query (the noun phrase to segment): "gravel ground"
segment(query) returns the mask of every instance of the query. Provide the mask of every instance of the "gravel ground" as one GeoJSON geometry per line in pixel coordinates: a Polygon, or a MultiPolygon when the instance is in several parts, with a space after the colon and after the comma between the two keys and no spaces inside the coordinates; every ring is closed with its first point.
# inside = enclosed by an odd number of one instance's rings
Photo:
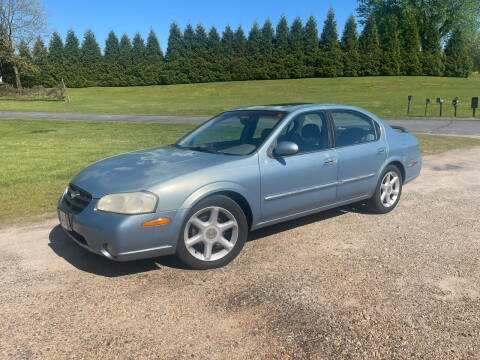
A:
{"type": "Polygon", "coordinates": [[[239,257],[226,268],[208,271],[187,271],[172,257],[126,263],[114,263],[86,252],[64,237],[55,220],[21,228],[8,228],[0,232],[0,358],[93,359],[317,359],[338,358],[359,359],[372,358],[395,359],[480,359],[480,238],[479,233],[480,191],[479,148],[426,157],[421,177],[405,187],[400,204],[391,214],[373,215],[351,207],[319,214],[254,232],[239,257]]]}

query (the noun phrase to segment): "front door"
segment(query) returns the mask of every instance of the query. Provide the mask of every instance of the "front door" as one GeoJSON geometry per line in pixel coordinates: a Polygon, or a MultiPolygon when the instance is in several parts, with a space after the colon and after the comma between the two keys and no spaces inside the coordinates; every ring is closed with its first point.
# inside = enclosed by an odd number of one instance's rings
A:
{"type": "Polygon", "coordinates": [[[333,203],[336,199],[337,171],[338,161],[336,152],[333,148],[326,114],[322,110],[298,115],[285,127],[276,142],[291,141],[296,143],[299,149],[298,153],[290,156],[278,157],[272,154],[262,154],[259,159],[260,164],[261,186],[262,222],[272,221],[317,208],[333,203]]]}

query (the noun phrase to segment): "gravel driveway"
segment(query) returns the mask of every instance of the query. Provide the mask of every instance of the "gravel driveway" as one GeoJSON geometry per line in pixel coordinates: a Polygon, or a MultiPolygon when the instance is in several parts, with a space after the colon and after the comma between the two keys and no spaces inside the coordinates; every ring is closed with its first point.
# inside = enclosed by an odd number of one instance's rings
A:
{"type": "Polygon", "coordinates": [[[253,232],[241,255],[226,268],[208,271],[185,270],[171,257],[127,263],[114,263],[86,252],[64,237],[55,220],[23,228],[11,228],[0,231],[0,358],[165,359],[314,359],[341,358],[358,359],[373,358],[396,359],[480,359],[480,172],[479,167],[480,147],[465,151],[455,151],[425,158],[424,171],[419,179],[405,187],[400,203],[396,210],[386,215],[370,215],[361,209],[343,208],[253,232]]]}

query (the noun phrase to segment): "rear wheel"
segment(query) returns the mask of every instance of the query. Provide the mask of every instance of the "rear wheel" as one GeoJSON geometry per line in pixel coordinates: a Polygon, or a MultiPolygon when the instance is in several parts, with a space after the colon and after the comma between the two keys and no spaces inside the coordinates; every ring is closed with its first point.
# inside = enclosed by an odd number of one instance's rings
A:
{"type": "Polygon", "coordinates": [[[186,218],[180,234],[177,246],[177,255],[181,261],[191,268],[198,269],[206,269],[224,266],[234,259],[242,249],[248,234],[248,226],[246,218],[240,206],[234,201],[228,197],[221,195],[216,195],[207,198],[201,201],[191,209],[186,218]]]}
{"type": "Polygon", "coordinates": [[[376,213],[387,213],[393,210],[399,202],[402,190],[402,177],[398,168],[393,165],[389,165],[383,172],[374,194],[367,204],[372,211],[376,213]]]}

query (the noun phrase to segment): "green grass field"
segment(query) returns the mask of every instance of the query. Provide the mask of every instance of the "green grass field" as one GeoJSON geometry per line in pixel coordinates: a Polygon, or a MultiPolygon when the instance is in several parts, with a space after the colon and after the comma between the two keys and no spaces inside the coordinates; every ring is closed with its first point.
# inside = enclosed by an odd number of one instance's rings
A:
{"type": "MultiPolygon", "coordinates": [[[[44,120],[8,119],[0,121],[0,150],[2,154],[0,165],[0,225],[25,220],[33,220],[43,214],[51,214],[55,211],[58,198],[70,179],[87,164],[108,156],[132,150],[168,144],[173,142],[195,126],[186,124],[100,122],[44,120]]],[[[480,146],[480,139],[429,135],[418,135],[423,153],[436,153],[456,148],[480,146]]]]}
{"type": "MultiPolygon", "coordinates": [[[[480,75],[475,75],[468,78],[416,77],[373,77],[351,78],[329,78],[259,81],[231,82],[158,86],[111,88],[92,88],[68,89],[72,103],[49,101],[36,102],[0,100],[0,110],[28,110],[72,112],[184,115],[212,115],[231,108],[244,105],[290,102],[319,102],[352,104],[365,108],[382,117],[389,118],[406,117],[407,95],[413,95],[413,104],[410,116],[424,116],[424,104],[427,97],[435,101],[437,96],[445,99],[443,116],[453,116],[451,101],[457,95],[460,99],[458,117],[471,117],[470,101],[472,96],[480,96],[480,75]]],[[[428,113],[429,117],[438,116],[438,104],[431,104],[428,113]]]]}

